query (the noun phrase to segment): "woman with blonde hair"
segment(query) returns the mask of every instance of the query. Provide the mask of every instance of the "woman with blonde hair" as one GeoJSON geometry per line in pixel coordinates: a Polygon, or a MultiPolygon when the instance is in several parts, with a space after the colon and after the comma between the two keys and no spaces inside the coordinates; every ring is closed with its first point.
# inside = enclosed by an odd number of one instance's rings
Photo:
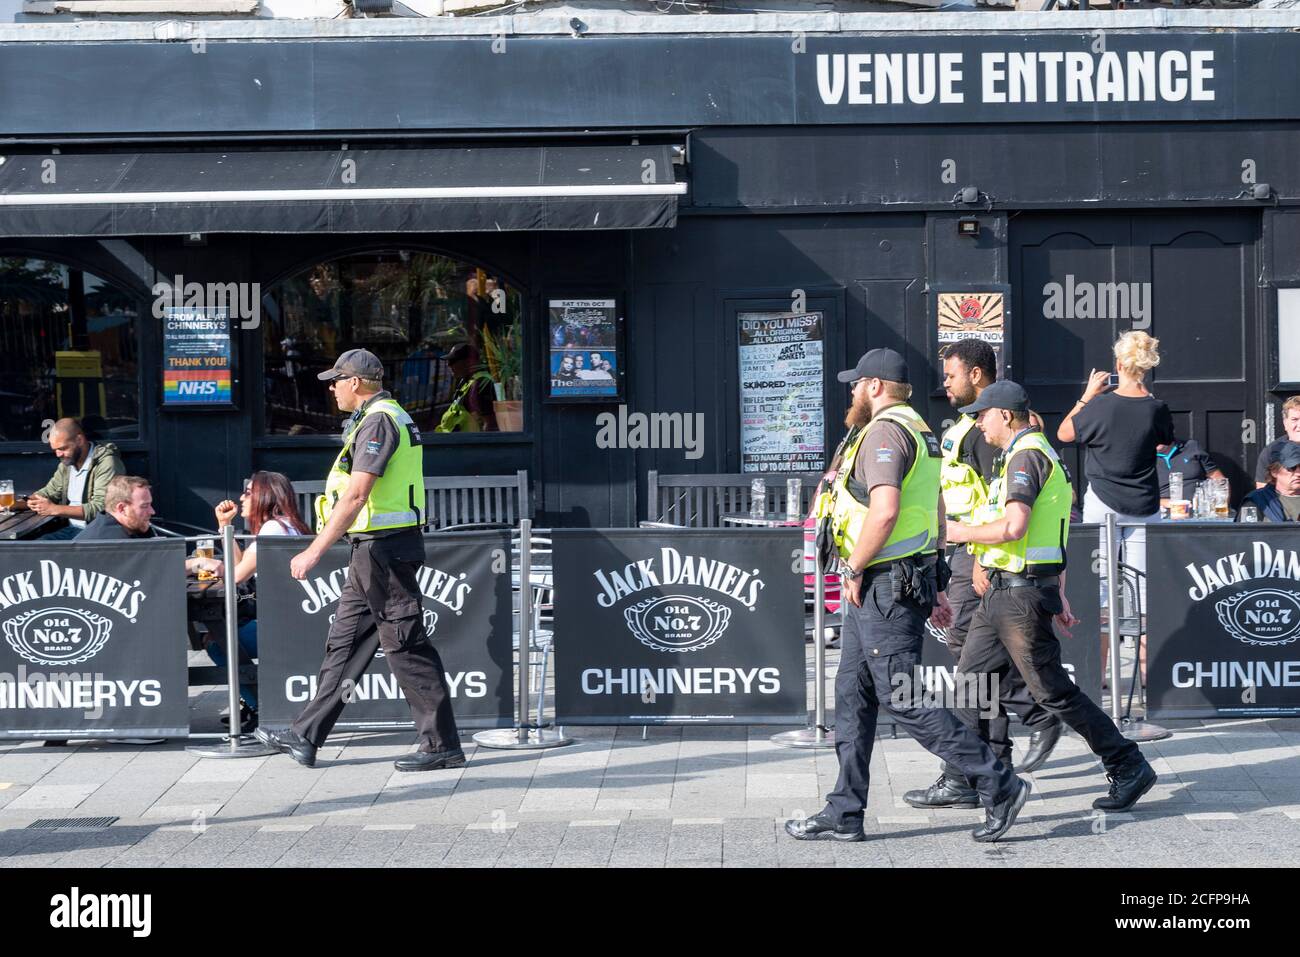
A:
{"type": "MultiPolygon", "coordinates": [[[[1107,514],[1115,514],[1118,523],[1146,523],[1159,520],[1160,488],[1156,460],[1156,447],[1174,441],[1174,426],[1168,406],[1152,394],[1144,382],[1148,372],[1159,364],[1158,340],[1142,331],[1132,330],[1123,333],[1113,347],[1119,386],[1110,388],[1107,371],[1092,370],[1084,394],[1063,420],[1057,434],[1061,442],[1079,442],[1086,447],[1085,475],[1089,483],[1083,501],[1083,522],[1104,523],[1107,514]]],[[[1140,527],[1121,528],[1121,561],[1145,574],[1145,531],[1140,527]]],[[[1104,531],[1101,542],[1103,556],[1108,554],[1104,531]]],[[[1103,583],[1106,574],[1103,560],[1103,583]]]]}

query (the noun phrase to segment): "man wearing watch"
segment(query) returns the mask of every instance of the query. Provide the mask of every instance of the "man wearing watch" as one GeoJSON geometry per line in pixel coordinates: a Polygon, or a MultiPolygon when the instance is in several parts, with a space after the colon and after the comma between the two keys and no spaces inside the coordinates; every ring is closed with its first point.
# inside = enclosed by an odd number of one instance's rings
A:
{"type": "Polygon", "coordinates": [[[938,441],[923,419],[906,404],[911,393],[905,359],[892,349],[875,349],[863,356],[854,369],[839,373],[840,382],[852,383],[852,405],[846,417],[847,427],[864,426],[847,449],[827,501],[831,531],[845,580],[841,658],[836,684],[835,735],[840,774],[823,810],[810,818],[786,821],[785,831],[798,840],[863,841],[863,815],[867,800],[870,760],[881,706],[924,747],[958,769],[974,785],[986,810],[985,822],[971,833],[976,842],[997,841],[1011,826],[1028,797],[1029,785],[1014,776],[973,729],[964,726],[952,712],[925,700],[919,664],[926,617],[944,628],[952,617],[938,581],[938,564],[943,545],[943,515],[939,484],[940,456],[938,441]]]}
{"type": "MultiPolygon", "coordinates": [[[[1077,732],[1104,764],[1110,785],[1108,794],[1093,802],[1095,810],[1128,811],[1154,784],[1157,776],[1135,743],[1126,739],[1103,710],[1079,689],[1062,666],[1060,643],[1053,630],[1053,620],[1067,633],[1075,620],[1064,592],[1071,495],[1069,479],[1059,457],[1039,428],[1029,422],[1029,398],[1021,386],[1005,379],[990,386],[960,411],[976,417],[976,424],[990,443],[1005,451],[1001,471],[990,492],[990,502],[969,522],[949,522],[948,533],[953,541],[971,543],[975,557],[988,573],[989,583],[966,637],[957,676],[1003,675],[1014,666],[1039,704],[1077,732]]],[[[989,724],[972,710],[958,708],[959,718],[987,739],[989,724]]]]}

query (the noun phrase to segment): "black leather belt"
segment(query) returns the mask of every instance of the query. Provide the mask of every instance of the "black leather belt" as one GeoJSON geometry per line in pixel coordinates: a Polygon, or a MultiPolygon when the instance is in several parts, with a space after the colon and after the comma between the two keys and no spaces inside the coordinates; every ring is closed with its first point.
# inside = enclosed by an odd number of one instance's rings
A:
{"type": "Polygon", "coordinates": [[[993,571],[989,573],[990,582],[994,588],[1038,587],[1045,588],[1059,587],[1060,581],[1059,575],[1047,576],[1031,576],[1000,571],[993,571]]]}

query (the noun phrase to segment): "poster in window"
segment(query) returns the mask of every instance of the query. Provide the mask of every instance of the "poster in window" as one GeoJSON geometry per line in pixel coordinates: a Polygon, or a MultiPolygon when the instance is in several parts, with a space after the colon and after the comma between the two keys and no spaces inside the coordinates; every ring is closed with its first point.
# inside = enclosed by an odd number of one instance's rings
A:
{"type": "Polygon", "coordinates": [[[615,299],[553,299],[548,301],[548,366],[549,380],[548,399],[565,400],[618,399],[622,393],[621,356],[619,348],[617,307],[615,299]]]}
{"type": "Polygon", "coordinates": [[[231,407],[233,363],[230,320],[225,307],[168,307],[163,315],[163,406],[175,408],[231,407]]]}
{"type": "Polygon", "coordinates": [[[824,399],[823,384],[825,313],[742,312],[738,314],[742,459],[742,472],[817,472],[824,466],[824,399]]]}
{"type": "Polygon", "coordinates": [[[938,359],[940,368],[948,349],[957,341],[970,338],[982,339],[992,347],[997,357],[998,377],[1005,377],[1004,339],[1004,293],[1000,291],[960,291],[937,293],[937,327],[938,359]]]}

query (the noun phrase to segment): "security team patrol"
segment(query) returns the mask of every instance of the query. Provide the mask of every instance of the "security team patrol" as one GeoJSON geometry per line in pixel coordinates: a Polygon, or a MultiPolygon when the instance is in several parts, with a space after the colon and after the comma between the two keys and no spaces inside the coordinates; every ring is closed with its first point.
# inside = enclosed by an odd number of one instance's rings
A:
{"type": "Polygon", "coordinates": [[[785,822],[785,831],[798,840],[864,841],[863,815],[867,800],[870,760],[881,705],[926,749],[946,760],[972,781],[986,809],[985,822],[971,833],[977,842],[995,842],[1011,827],[1029,795],[1029,787],[996,758],[989,746],[945,708],[926,706],[918,667],[925,620],[929,616],[942,628],[951,615],[938,580],[943,536],[939,482],[940,458],[938,441],[924,421],[906,402],[911,393],[905,359],[892,349],[874,349],[862,357],[855,369],[839,373],[840,382],[852,383],[853,402],[845,421],[849,427],[865,426],[849,445],[830,491],[818,501],[817,517],[828,522],[842,570],[845,598],[840,667],[836,681],[836,745],[840,776],[824,810],[810,818],[785,822]]]}
{"type": "MultiPolygon", "coordinates": [[[[999,451],[985,440],[972,416],[964,414],[944,433],[941,443],[942,462],[941,485],[948,521],[971,522],[977,510],[986,505],[999,460],[999,451]]],[[[992,703],[995,715],[988,720],[988,741],[995,754],[1005,765],[1012,766],[1012,742],[1007,711],[1014,711],[1031,735],[1023,762],[1014,770],[1027,773],[1037,770],[1049,758],[1061,735],[1061,721],[1035,701],[1009,659],[999,673],[1006,675],[998,684],[998,700],[992,703]]],[[[992,347],[980,339],[961,339],[948,349],[943,363],[944,385],[948,400],[955,409],[969,405],[997,378],[997,357],[992,347]]],[[[946,594],[953,611],[953,622],[946,630],[946,648],[958,662],[969,626],[988,583],[981,566],[976,563],[968,545],[956,545],[949,556],[952,575],[946,594]]],[[[927,789],[905,792],[904,802],[919,808],[977,808],[979,796],[957,771],[944,765],[938,780],[927,789]]]]}
{"type": "Polygon", "coordinates": [[[292,577],[303,580],[338,539],[346,534],[351,547],[348,574],[327,639],[315,695],[286,732],[256,731],[258,738],[309,768],[344,708],[346,697],[367,669],[380,647],[411,709],[420,740],[418,749],[394,762],[400,772],[460,767],[465,764],[441,659],[426,636],[416,570],[425,561],[420,521],[424,497],[422,448],[414,421],[381,386],[384,368],[377,357],[364,349],[345,351],[319,379],[329,382],[340,411],[353,412],[345,427],[342,448],[327,478],[325,493],[316,503],[319,531],[310,546],[291,560],[292,577]]]}
{"type": "MultiPolygon", "coordinates": [[[[976,417],[976,425],[991,444],[1004,450],[1003,464],[990,492],[990,500],[969,523],[953,522],[947,526],[951,541],[971,543],[975,558],[988,574],[989,584],[967,634],[958,669],[962,676],[994,674],[1004,681],[1011,667],[1017,669],[1035,700],[1081,735],[1103,762],[1110,783],[1109,794],[1093,802],[1095,810],[1126,811],[1155,784],[1156,774],[1135,743],[1126,740],[1106,714],[1075,685],[1061,665],[1060,644],[1052,629],[1053,619],[1066,631],[1076,622],[1063,591],[1071,500],[1070,482],[1057,454],[1041,431],[1029,422],[1029,398],[1020,385],[1006,380],[991,384],[961,412],[976,417]]],[[[987,739],[988,727],[973,709],[957,709],[957,716],[987,739]]]]}

